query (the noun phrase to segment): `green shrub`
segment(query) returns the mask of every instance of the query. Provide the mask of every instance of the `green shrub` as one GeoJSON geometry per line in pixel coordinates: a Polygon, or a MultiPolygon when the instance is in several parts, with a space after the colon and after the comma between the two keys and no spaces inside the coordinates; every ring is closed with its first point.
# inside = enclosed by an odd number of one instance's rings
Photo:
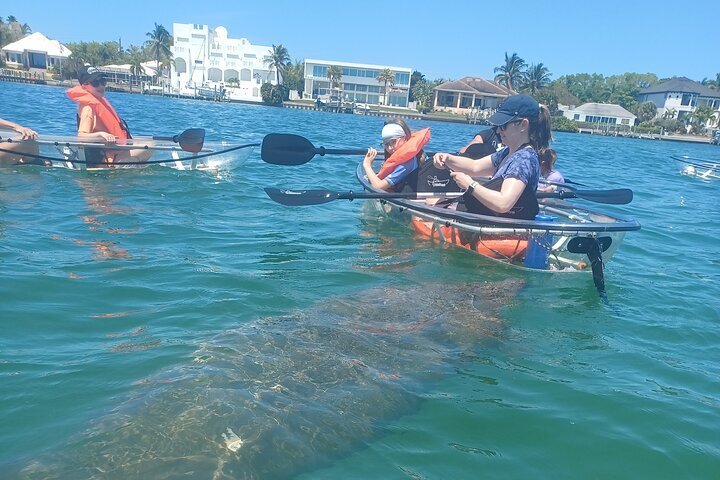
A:
{"type": "Polygon", "coordinates": [[[578,127],[576,122],[567,118],[563,116],[556,116],[551,118],[551,126],[553,131],[567,132],[576,133],[578,132],[578,127]]]}
{"type": "Polygon", "coordinates": [[[281,105],[283,101],[289,99],[289,89],[283,85],[274,85],[270,83],[264,83],[261,87],[261,96],[264,103],[271,105],[281,105]]]}

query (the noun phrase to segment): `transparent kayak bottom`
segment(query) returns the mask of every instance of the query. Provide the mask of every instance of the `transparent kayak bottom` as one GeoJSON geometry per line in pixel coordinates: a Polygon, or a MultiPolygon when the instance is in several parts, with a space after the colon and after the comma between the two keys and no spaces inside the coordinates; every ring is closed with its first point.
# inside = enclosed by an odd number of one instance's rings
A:
{"type": "Polygon", "coordinates": [[[624,238],[625,231],[603,231],[602,225],[612,223],[614,219],[605,215],[568,207],[541,205],[541,214],[565,219],[555,228],[526,228],[473,225],[411,209],[381,200],[369,201],[368,210],[370,214],[376,213],[408,226],[421,237],[467,249],[490,259],[511,265],[518,268],[545,271],[582,272],[591,271],[592,251],[595,247],[603,262],[608,261],[614,254],[624,238]],[[572,224],[585,225],[590,223],[598,223],[598,231],[573,230],[572,224]]]}

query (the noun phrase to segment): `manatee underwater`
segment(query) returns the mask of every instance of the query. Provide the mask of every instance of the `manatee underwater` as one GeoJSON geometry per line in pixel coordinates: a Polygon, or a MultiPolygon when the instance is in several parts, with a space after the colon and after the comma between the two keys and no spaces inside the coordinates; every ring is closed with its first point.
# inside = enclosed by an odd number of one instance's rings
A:
{"type": "Polygon", "coordinates": [[[25,461],[10,478],[39,479],[127,479],[140,478],[285,479],[321,467],[358,450],[381,435],[384,427],[392,420],[417,410],[424,392],[447,375],[453,374],[462,354],[476,348],[482,339],[504,337],[504,326],[498,315],[501,308],[513,301],[522,283],[507,280],[494,283],[429,284],[369,289],[351,297],[334,298],[284,316],[258,319],[213,337],[197,350],[193,363],[164,369],[136,388],[131,397],[71,439],[62,454],[50,453],[25,461]]]}

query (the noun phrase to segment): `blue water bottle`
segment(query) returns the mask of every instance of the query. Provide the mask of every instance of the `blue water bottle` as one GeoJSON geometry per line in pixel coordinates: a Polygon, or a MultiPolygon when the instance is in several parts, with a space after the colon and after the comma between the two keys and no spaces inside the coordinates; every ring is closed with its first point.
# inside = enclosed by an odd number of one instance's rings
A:
{"type": "MultiPolygon", "coordinates": [[[[535,233],[531,234],[528,241],[524,263],[526,267],[537,269],[547,269],[548,265],[548,259],[553,240],[553,235],[547,233],[535,233]]],[[[544,222],[551,222],[557,217],[549,215],[539,214],[535,216],[535,221],[544,222]]]]}

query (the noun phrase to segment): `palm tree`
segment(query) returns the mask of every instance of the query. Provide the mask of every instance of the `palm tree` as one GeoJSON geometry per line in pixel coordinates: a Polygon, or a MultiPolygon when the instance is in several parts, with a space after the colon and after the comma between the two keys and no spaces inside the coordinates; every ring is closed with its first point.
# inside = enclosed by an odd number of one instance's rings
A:
{"type": "Polygon", "coordinates": [[[133,45],[128,51],[128,59],[130,67],[131,76],[130,87],[130,91],[132,94],[132,89],[133,81],[137,76],[145,74],[145,70],[142,64],[142,52],[138,47],[133,45]]]}
{"type": "Polygon", "coordinates": [[[7,18],[7,23],[12,23],[17,22],[17,20],[15,16],[11,15],[10,14],[7,18]]]}
{"type": "Polygon", "coordinates": [[[172,37],[165,27],[154,22],[154,29],[146,34],[149,38],[145,45],[148,50],[150,55],[156,60],[156,64],[158,76],[158,84],[161,74],[161,65],[163,61],[172,59],[172,53],[171,49],[172,43],[172,37]]]}
{"type": "Polygon", "coordinates": [[[326,75],[329,80],[331,89],[336,87],[340,85],[340,82],[342,78],[342,69],[336,65],[332,65],[327,68],[326,75]]]}
{"type": "Polygon", "coordinates": [[[546,87],[550,84],[550,78],[551,76],[547,68],[541,62],[536,65],[532,63],[522,75],[522,81],[524,89],[529,92],[531,96],[536,96],[540,90],[546,87]]]}
{"type": "Polygon", "coordinates": [[[20,26],[21,31],[23,35],[26,35],[33,32],[30,26],[26,23],[25,23],[20,26]]]}
{"type": "Polygon", "coordinates": [[[271,51],[269,49],[270,56],[264,61],[268,66],[275,69],[276,77],[276,84],[281,85],[281,77],[288,65],[290,64],[291,60],[290,56],[286,47],[281,44],[275,45],[273,43],[271,51]]]}
{"type": "Polygon", "coordinates": [[[495,67],[494,72],[499,74],[495,76],[494,80],[504,85],[510,90],[514,90],[514,86],[522,79],[522,70],[527,63],[514,52],[509,58],[507,52],[505,52],[505,65],[499,67],[495,67]]]}
{"type": "Polygon", "coordinates": [[[393,71],[388,68],[381,70],[377,77],[377,81],[384,84],[384,104],[387,105],[388,85],[391,89],[394,85],[395,81],[395,75],[393,71]]]}

